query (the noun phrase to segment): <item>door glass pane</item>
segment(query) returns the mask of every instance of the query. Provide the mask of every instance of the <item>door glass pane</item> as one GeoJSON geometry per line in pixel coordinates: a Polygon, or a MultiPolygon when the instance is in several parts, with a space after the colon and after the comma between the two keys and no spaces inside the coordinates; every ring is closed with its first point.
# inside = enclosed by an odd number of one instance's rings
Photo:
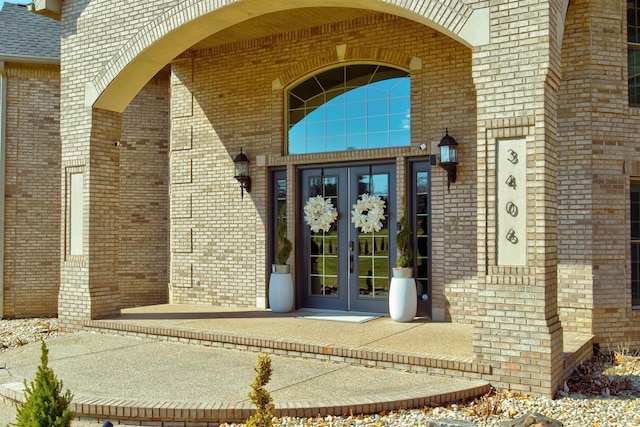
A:
{"type": "Polygon", "coordinates": [[[358,232],[358,244],[356,248],[358,260],[358,276],[357,280],[359,298],[382,298],[388,296],[389,282],[389,231],[388,227],[389,181],[388,174],[376,174],[358,175],[358,198],[364,194],[378,197],[383,201],[385,206],[384,210],[385,218],[381,221],[382,225],[381,229],[370,233],[358,232]]]}
{"type": "MultiPolygon", "coordinates": [[[[337,221],[334,221],[328,231],[321,230],[317,232],[312,232],[310,236],[309,265],[309,295],[338,296],[338,248],[337,221]]],[[[336,176],[325,176],[323,177],[313,177],[309,179],[309,197],[312,198],[320,195],[331,202],[335,208],[338,202],[337,198],[338,192],[338,180],[336,176]]]]}

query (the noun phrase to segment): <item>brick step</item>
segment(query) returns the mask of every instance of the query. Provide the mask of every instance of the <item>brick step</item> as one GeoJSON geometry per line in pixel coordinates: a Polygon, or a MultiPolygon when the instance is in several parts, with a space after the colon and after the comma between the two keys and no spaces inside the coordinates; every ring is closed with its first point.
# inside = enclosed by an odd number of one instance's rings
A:
{"type": "Polygon", "coordinates": [[[170,342],[177,342],[229,349],[234,349],[292,357],[329,361],[351,365],[443,376],[453,378],[481,379],[481,375],[491,374],[491,367],[477,362],[470,358],[456,357],[445,355],[433,355],[367,347],[352,347],[344,344],[322,343],[287,338],[273,339],[220,331],[191,329],[175,327],[162,327],[141,325],[107,320],[90,320],[83,323],[85,329],[100,332],[117,334],[126,336],[149,337],[170,342]]]}

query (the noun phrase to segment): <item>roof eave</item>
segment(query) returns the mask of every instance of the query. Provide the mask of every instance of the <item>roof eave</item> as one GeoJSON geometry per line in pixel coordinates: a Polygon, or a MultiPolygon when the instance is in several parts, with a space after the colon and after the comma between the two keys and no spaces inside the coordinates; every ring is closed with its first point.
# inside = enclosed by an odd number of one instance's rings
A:
{"type": "Polygon", "coordinates": [[[28,56],[16,55],[6,55],[0,54],[0,61],[6,62],[19,63],[39,64],[54,65],[60,65],[60,58],[49,58],[28,56]]]}
{"type": "Polygon", "coordinates": [[[34,0],[33,2],[27,5],[29,11],[45,17],[60,21],[61,17],[61,0],[34,0]]]}

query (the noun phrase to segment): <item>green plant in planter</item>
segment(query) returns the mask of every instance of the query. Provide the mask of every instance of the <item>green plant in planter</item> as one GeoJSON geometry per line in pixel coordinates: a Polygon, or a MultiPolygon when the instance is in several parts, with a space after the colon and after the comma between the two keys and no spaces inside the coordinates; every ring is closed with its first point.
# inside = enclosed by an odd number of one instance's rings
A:
{"type": "Polygon", "coordinates": [[[396,266],[400,268],[408,268],[411,264],[413,255],[411,241],[410,242],[411,230],[408,221],[405,196],[403,199],[403,208],[404,210],[403,215],[400,220],[400,229],[396,235],[396,241],[397,249],[400,255],[396,262],[396,266]]]}
{"type": "Polygon", "coordinates": [[[281,208],[278,215],[277,224],[277,246],[276,263],[279,265],[285,265],[289,257],[292,250],[292,245],[291,241],[287,237],[287,224],[286,220],[284,216],[286,211],[286,203],[281,208]]]}

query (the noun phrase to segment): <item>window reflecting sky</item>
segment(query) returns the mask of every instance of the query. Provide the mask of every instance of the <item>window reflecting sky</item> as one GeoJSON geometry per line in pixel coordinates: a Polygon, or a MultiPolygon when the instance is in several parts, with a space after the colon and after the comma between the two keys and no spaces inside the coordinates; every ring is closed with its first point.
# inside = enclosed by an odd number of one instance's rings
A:
{"type": "Polygon", "coordinates": [[[302,82],[289,91],[290,106],[288,120],[289,125],[288,138],[289,154],[313,153],[404,146],[410,145],[410,79],[407,72],[381,66],[359,65],[330,70],[302,82]],[[348,81],[350,67],[359,67],[358,72],[350,73],[356,77],[348,81]],[[356,87],[350,87],[354,82],[365,85],[356,87]],[[345,77],[341,82],[338,77],[341,73],[345,77]],[[370,74],[362,74],[365,70],[370,74]]]}

